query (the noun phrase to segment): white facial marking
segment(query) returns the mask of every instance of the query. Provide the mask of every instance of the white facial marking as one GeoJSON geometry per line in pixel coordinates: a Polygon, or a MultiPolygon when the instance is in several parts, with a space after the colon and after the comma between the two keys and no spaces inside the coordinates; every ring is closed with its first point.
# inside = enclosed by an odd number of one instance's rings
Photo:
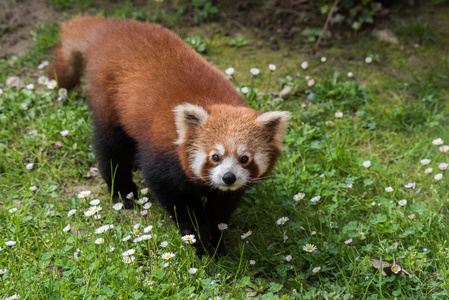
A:
{"type": "Polygon", "coordinates": [[[268,155],[264,153],[258,152],[254,157],[254,161],[258,167],[259,172],[258,173],[257,177],[259,177],[266,172],[269,166],[269,164],[270,160],[268,155]]]}
{"type": "Polygon", "coordinates": [[[214,168],[210,170],[210,180],[213,185],[218,188],[225,191],[229,191],[236,190],[246,184],[248,180],[249,174],[248,170],[242,168],[238,162],[234,157],[230,156],[223,159],[219,165],[214,168]],[[232,172],[236,177],[236,181],[231,185],[227,185],[223,180],[223,175],[228,172],[232,172]]]}
{"type": "Polygon", "coordinates": [[[244,145],[240,145],[237,151],[237,153],[238,157],[244,156],[243,155],[247,149],[248,148],[244,145]]]}
{"type": "Polygon", "coordinates": [[[215,146],[217,150],[219,155],[222,156],[225,154],[225,150],[223,146],[224,145],[218,144],[215,145],[215,146]]]}
{"type": "Polygon", "coordinates": [[[194,151],[193,151],[189,159],[190,159],[190,166],[194,174],[199,177],[202,178],[201,170],[206,161],[207,157],[207,155],[202,149],[198,149],[194,151]]]}

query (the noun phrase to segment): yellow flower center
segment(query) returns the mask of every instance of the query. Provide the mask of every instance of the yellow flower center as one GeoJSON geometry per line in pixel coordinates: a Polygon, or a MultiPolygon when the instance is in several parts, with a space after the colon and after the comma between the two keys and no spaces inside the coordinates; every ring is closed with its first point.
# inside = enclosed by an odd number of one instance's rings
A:
{"type": "Polygon", "coordinates": [[[307,250],[312,250],[312,247],[311,246],[307,246],[307,250]]]}
{"type": "Polygon", "coordinates": [[[393,272],[397,272],[398,269],[395,267],[393,267],[392,270],[393,272]]]}
{"type": "Polygon", "coordinates": [[[140,231],[136,229],[134,232],[135,235],[136,233],[136,235],[140,233],[140,231]]]}

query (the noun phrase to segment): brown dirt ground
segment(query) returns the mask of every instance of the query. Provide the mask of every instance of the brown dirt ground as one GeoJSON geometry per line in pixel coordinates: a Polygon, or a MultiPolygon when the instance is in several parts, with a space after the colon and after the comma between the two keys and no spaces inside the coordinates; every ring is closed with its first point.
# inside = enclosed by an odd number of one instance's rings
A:
{"type": "Polygon", "coordinates": [[[28,0],[19,2],[15,0],[0,0],[0,24],[6,24],[6,28],[0,28],[0,59],[5,58],[6,53],[14,53],[17,55],[21,56],[25,55],[29,46],[33,41],[32,32],[37,30],[39,23],[46,23],[55,22],[62,19],[61,15],[51,7],[41,0],[28,0]]]}

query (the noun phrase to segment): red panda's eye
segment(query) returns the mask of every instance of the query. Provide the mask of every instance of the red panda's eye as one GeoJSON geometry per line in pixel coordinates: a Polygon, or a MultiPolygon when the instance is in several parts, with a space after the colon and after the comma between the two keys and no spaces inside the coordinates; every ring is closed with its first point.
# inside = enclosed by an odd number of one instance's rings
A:
{"type": "Polygon", "coordinates": [[[242,156],[240,159],[240,163],[245,164],[249,161],[249,160],[248,156],[242,156]]]}
{"type": "Polygon", "coordinates": [[[220,159],[219,155],[215,154],[213,155],[212,156],[212,160],[215,162],[219,162],[220,160],[220,159]]]}

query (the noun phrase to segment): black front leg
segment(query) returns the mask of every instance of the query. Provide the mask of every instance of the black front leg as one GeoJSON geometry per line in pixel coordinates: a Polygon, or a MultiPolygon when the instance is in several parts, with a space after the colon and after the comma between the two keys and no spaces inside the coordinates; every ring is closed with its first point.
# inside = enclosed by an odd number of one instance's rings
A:
{"type": "Polygon", "coordinates": [[[229,224],[228,223],[232,214],[236,208],[244,192],[220,192],[222,193],[212,194],[208,195],[206,206],[205,213],[208,219],[208,223],[210,224],[211,236],[211,244],[213,248],[216,248],[216,252],[221,255],[226,255],[227,252],[224,241],[222,237],[222,232],[218,226],[221,223],[229,224]]]}
{"type": "Polygon", "coordinates": [[[98,124],[94,124],[94,146],[97,160],[99,164],[99,169],[111,192],[113,192],[113,200],[115,203],[123,201],[125,208],[131,208],[134,204],[134,200],[130,200],[125,197],[132,192],[136,198],[138,196],[136,186],[132,179],[132,173],[134,165],[134,161],[136,150],[136,142],[128,136],[121,128],[106,128],[98,124]]]}
{"type": "Polygon", "coordinates": [[[171,215],[175,223],[183,236],[188,235],[195,235],[196,241],[193,245],[197,248],[197,253],[201,255],[206,253],[213,254],[214,249],[212,248],[211,241],[211,237],[212,235],[210,226],[203,203],[199,194],[169,194],[155,193],[156,197],[161,204],[171,215]]]}

